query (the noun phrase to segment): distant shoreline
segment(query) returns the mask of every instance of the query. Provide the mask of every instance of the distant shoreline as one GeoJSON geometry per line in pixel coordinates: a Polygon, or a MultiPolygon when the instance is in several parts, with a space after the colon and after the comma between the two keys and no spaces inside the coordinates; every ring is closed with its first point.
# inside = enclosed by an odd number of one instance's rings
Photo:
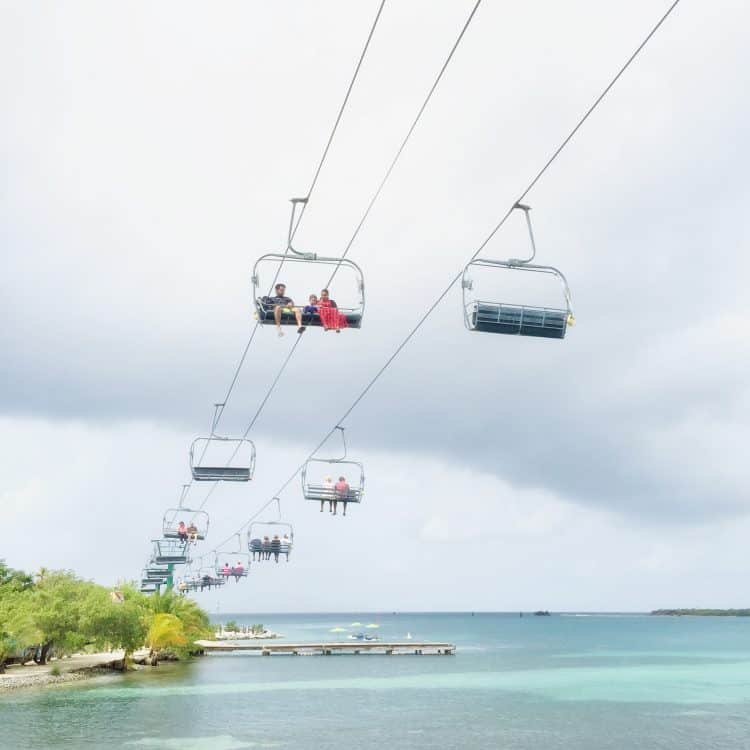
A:
{"type": "Polygon", "coordinates": [[[683,609],[659,609],[653,611],[649,614],[657,616],[709,616],[714,617],[718,616],[731,617],[750,617],[750,609],[708,609],[687,608],[683,609]]]}

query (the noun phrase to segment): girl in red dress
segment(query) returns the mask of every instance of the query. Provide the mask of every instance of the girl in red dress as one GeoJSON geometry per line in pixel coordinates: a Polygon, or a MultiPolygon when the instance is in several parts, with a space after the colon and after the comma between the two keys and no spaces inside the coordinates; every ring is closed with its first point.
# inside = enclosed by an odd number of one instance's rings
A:
{"type": "Polygon", "coordinates": [[[348,322],[346,316],[338,310],[337,306],[334,300],[330,299],[328,289],[321,290],[320,298],[318,302],[318,310],[321,321],[325,330],[335,330],[338,334],[342,328],[348,327],[348,322]]]}

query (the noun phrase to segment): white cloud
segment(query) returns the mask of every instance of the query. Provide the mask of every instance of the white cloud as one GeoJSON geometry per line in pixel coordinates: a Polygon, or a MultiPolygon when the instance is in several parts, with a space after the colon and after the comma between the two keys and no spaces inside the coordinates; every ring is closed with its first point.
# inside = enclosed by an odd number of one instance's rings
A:
{"type": "MultiPolygon", "coordinates": [[[[560,266],[571,280],[578,323],[564,342],[518,341],[464,333],[455,289],[348,421],[354,449],[369,457],[367,502],[336,533],[347,570],[329,548],[329,519],[303,517],[299,548],[311,566],[290,581],[305,607],[339,606],[344,594],[323,585],[333,570],[358,582],[361,601],[390,602],[401,591],[403,571],[425,602],[439,601],[458,579],[476,583],[453,594],[457,607],[478,591],[491,606],[527,601],[530,591],[575,592],[581,602],[651,602],[667,584],[655,574],[638,591],[628,576],[633,569],[665,570],[693,548],[680,545],[702,521],[726,534],[721,551],[703,539],[706,569],[727,556],[746,520],[748,476],[743,449],[748,440],[746,288],[750,240],[740,218],[747,200],[745,139],[750,111],[741,91],[748,60],[745,4],[734,2],[720,15],[708,6],[682,5],[531,194],[540,259],[560,266]],[[482,539],[481,547],[457,568],[449,539],[482,539]],[[383,550],[393,536],[399,545],[393,555],[383,550]]],[[[205,429],[250,331],[249,273],[258,254],[284,245],[288,197],[306,189],[370,19],[357,4],[333,2],[322,6],[230,5],[208,14],[200,4],[160,5],[127,8],[69,3],[51,13],[18,4],[0,11],[1,150],[8,174],[0,215],[4,268],[0,277],[3,443],[12,459],[1,503],[7,554],[18,565],[74,566],[105,579],[139,567],[162,512],[180,493],[187,441],[205,429]],[[49,543],[21,546],[30,518],[49,543]],[[335,12],[337,34],[321,28],[335,12]]],[[[640,0],[619,7],[580,0],[547,9],[540,25],[537,6],[484,5],[351,254],[365,269],[368,297],[366,328],[331,339],[309,331],[256,428],[268,493],[332,424],[487,233],[666,5],[640,0]]],[[[344,246],[469,8],[429,4],[431,29],[413,40],[428,3],[388,7],[297,239],[299,246],[335,253],[344,246]]],[[[244,428],[292,342],[261,330],[221,425],[227,431],[244,428]]],[[[515,255],[526,240],[521,219],[508,223],[486,249],[488,256],[515,255]]],[[[253,507],[255,490],[238,499],[222,489],[216,499],[229,520],[253,507]]],[[[269,585],[260,583],[260,603],[286,608],[280,570],[269,585]]],[[[320,281],[295,281],[297,298],[320,281]]]]}

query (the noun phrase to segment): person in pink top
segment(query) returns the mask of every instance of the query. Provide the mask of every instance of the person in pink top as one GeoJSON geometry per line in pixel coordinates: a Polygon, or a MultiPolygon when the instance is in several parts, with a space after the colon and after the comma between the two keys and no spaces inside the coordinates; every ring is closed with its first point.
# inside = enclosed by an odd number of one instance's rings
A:
{"type": "Polygon", "coordinates": [[[242,577],[244,573],[244,567],[241,562],[242,561],[237,561],[236,565],[232,568],[231,572],[234,577],[236,582],[238,582],[240,577],[242,577]]]}
{"type": "Polygon", "coordinates": [[[228,577],[229,577],[231,573],[231,569],[228,563],[225,563],[223,567],[221,572],[223,576],[228,577]]]}
{"type": "Polygon", "coordinates": [[[335,515],[337,511],[337,503],[339,500],[343,502],[343,515],[346,516],[346,509],[350,490],[350,486],[347,482],[344,476],[340,476],[334,487],[335,491],[335,498],[333,502],[333,514],[335,515]]]}

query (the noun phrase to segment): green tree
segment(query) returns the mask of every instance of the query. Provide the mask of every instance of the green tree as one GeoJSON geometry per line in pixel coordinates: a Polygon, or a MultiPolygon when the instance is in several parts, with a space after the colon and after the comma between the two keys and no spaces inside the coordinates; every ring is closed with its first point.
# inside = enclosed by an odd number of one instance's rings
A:
{"type": "Polygon", "coordinates": [[[179,595],[172,591],[168,591],[164,593],[156,593],[146,598],[154,614],[171,614],[176,616],[182,623],[189,646],[193,645],[196,640],[212,637],[213,633],[207,613],[203,610],[192,600],[179,595]]]}
{"type": "Polygon", "coordinates": [[[150,651],[151,664],[155,667],[158,662],[158,655],[160,651],[168,650],[179,655],[186,654],[189,643],[182,621],[174,614],[160,613],[154,616],[146,638],[150,651]]]}
{"type": "Polygon", "coordinates": [[[153,613],[145,596],[131,586],[117,587],[123,596],[122,600],[113,600],[108,590],[100,586],[100,595],[89,599],[85,617],[85,630],[94,644],[114,649],[119,648],[124,649],[123,670],[127,669],[130,665],[133,652],[144,645],[149,628],[153,619],[153,613]]]}
{"type": "Polygon", "coordinates": [[[102,600],[102,588],[93,583],[79,579],[70,571],[44,571],[37,577],[31,600],[31,621],[38,634],[41,647],[37,660],[41,664],[46,663],[50,649],[53,645],[62,652],[78,650],[92,640],[87,614],[93,604],[102,600]]]}

